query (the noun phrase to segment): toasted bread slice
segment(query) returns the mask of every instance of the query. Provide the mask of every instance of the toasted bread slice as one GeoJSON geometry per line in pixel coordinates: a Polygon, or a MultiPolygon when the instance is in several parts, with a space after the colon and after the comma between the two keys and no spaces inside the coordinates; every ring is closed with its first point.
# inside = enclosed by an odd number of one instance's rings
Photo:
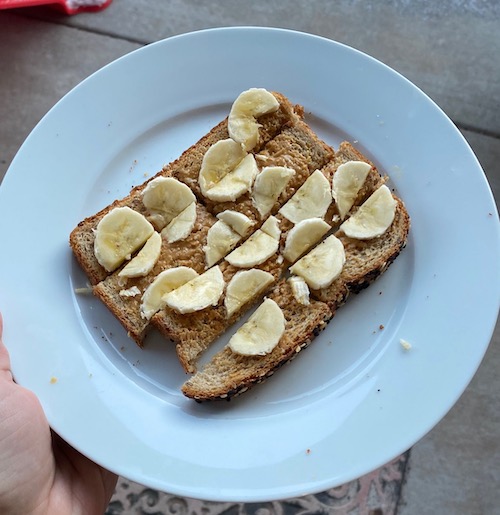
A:
{"type": "Polygon", "coordinates": [[[257,384],[265,380],[283,365],[297,356],[299,352],[308,346],[317,334],[324,329],[334,314],[325,303],[313,300],[310,305],[306,306],[297,302],[286,279],[281,279],[269,295],[282,309],[286,321],[285,332],[277,346],[268,354],[264,356],[245,356],[235,353],[227,346],[214,356],[202,369],[194,375],[182,386],[182,390],[185,395],[198,401],[228,399],[242,393],[257,384]]]}

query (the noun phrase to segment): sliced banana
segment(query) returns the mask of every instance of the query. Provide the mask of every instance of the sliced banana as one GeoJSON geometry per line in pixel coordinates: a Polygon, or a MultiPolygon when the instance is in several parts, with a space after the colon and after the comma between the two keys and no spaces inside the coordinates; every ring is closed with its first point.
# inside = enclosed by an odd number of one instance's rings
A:
{"type": "Polygon", "coordinates": [[[237,211],[231,210],[226,210],[216,215],[218,219],[224,222],[232,228],[236,232],[241,236],[245,236],[250,230],[254,224],[254,223],[249,217],[242,213],[237,211]]]}
{"type": "Polygon", "coordinates": [[[180,266],[162,271],[148,287],[142,296],[140,309],[142,317],[148,320],[158,311],[167,305],[163,299],[166,294],[178,288],[184,284],[198,276],[198,273],[192,268],[184,266],[180,266]]]}
{"type": "Polygon", "coordinates": [[[100,265],[104,267],[106,271],[111,272],[117,268],[126,260],[130,259],[133,253],[143,246],[144,244],[153,233],[154,229],[150,222],[141,214],[128,207],[117,207],[108,212],[100,221],[97,226],[95,231],[94,252],[96,258],[100,265]]]}
{"type": "Polygon", "coordinates": [[[248,154],[231,172],[227,174],[216,184],[212,188],[208,190],[205,196],[210,200],[223,202],[228,201],[234,201],[242,195],[251,190],[254,180],[258,173],[258,168],[253,154],[248,154]]]}
{"type": "Polygon", "coordinates": [[[192,202],[174,218],[170,221],[168,225],[162,229],[161,234],[169,243],[173,243],[185,239],[192,231],[196,222],[197,215],[196,202],[192,202]]]}
{"type": "Polygon", "coordinates": [[[294,226],[289,232],[286,239],[283,255],[288,261],[292,263],[296,261],[300,256],[306,252],[320,240],[330,229],[330,225],[320,218],[310,218],[301,221],[294,226]]]}
{"type": "Polygon", "coordinates": [[[227,285],[224,301],[228,317],[239,310],[242,306],[265,290],[268,286],[274,282],[274,276],[270,273],[256,268],[248,270],[243,270],[236,273],[227,285]]]}
{"type": "Polygon", "coordinates": [[[296,173],[293,169],[281,166],[271,166],[263,168],[256,178],[252,190],[252,197],[253,203],[262,217],[266,216],[271,210],[279,197],[286,187],[290,179],[296,173]]]}
{"type": "Polygon", "coordinates": [[[310,305],[310,292],[309,288],[307,284],[303,278],[299,276],[291,276],[288,280],[294,297],[300,304],[305,305],[310,305]]]}
{"type": "Polygon", "coordinates": [[[219,266],[214,266],[202,274],[172,291],[164,295],[162,299],[169,307],[182,314],[195,312],[217,304],[223,292],[225,284],[224,278],[219,266]]]}
{"type": "Polygon", "coordinates": [[[394,219],[396,207],[396,202],[389,189],[386,185],[382,185],[367,199],[353,215],[340,226],[345,235],[352,238],[363,240],[377,237],[385,233],[392,223],[394,219]]]}
{"type": "Polygon", "coordinates": [[[240,241],[242,237],[227,224],[221,220],[218,220],[209,230],[207,234],[207,244],[203,249],[205,253],[205,258],[207,267],[211,267],[227,255],[236,245],[240,241]]]}
{"type": "Polygon", "coordinates": [[[274,216],[270,216],[262,225],[260,229],[267,234],[272,237],[278,240],[280,239],[281,231],[279,225],[279,220],[274,216]]]}
{"type": "Polygon", "coordinates": [[[260,229],[255,232],[243,243],[224,258],[232,265],[241,268],[249,268],[263,263],[278,251],[279,243],[279,238],[277,239],[260,229]]]}
{"type": "Polygon", "coordinates": [[[231,350],[236,353],[247,356],[261,356],[270,353],[276,346],[279,342],[285,331],[286,321],[281,308],[271,299],[265,299],[250,317],[246,323],[242,325],[230,339],[228,345],[231,350]]]}
{"type": "Polygon", "coordinates": [[[320,289],[329,286],[340,274],[346,259],[343,244],[336,236],[332,235],[324,240],[290,267],[290,272],[303,278],[310,288],[315,289],[320,289]]]}
{"type": "Polygon", "coordinates": [[[215,143],[208,149],[203,158],[199,176],[199,184],[202,194],[209,199],[216,201],[229,201],[234,200],[240,195],[249,190],[258,171],[255,159],[252,155],[247,153],[241,144],[236,142],[229,138],[215,143]]]}
{"type": "Polygon", "coordinates": [[[228,131],[231,138],[236,141],[242,144],[246,150],[250,150],[254,148],[259,139],[259,124],[256,119],[265,114],[277,111],[279,107],[279,102],[270,92],[263,88],[252,88],[241,93],[234,102],[231,108],[228,120],[228,131]]]}
{"type": "Polygon", "coordinates": [[[168,224],[191,204],[196,201],[194,194],[187,185],[171,177],[157,177],[148,183],[142,194],[142,199],[144,204],[151,212],[151,217],[158,226],[160,230],[168,224]]]}
{"type": "Polygon", "coordinates": [[[158,260],[161,251],[162,239],[159,233],[155,231],[148,239],[143,247],[138,253],[118,274],[118,276],[130,278],[146,276],[151,271],[158,260]]]}
{"type": "Polygon", "coordinates": [[[337,204],[340,216],[343,221],[352,207],[357,195],[364,183],[371,167],[368,163],[361,161],[350,161],[339,166],[333,176],[332,183],[332,194],[337,204]]]}
{"type": "Polygon", "coordinates": [[[304,183],[284,205],[279,212],[290,221],[295,224],[308,218],[323,218],[325,215],[332,201],[332,196],[330,184],[328,180],[319,170],[315,170],[304,183]]]}

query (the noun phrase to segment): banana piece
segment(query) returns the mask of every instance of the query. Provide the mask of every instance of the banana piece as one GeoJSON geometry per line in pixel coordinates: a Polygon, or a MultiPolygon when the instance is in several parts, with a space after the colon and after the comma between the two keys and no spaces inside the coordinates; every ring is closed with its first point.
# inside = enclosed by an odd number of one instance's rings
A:
{"type": "Polygon", "coordinates": [[[271,166],[263,168],[256,178],[252,190],[252,197],[253,203],[262,217],[266,216],[271,210],[279,197],[286,187],[290,179],[296,173],[293,169],[281,166],[271,166]]]}
{"type": "Polygon", "coordinates": [[[295,298],[300,304],[305,305],[310,305],[310,298],[309,300],[310,292],[309,287],[303,278],[299,276],[291,276],[288,280],[293,294],[295,298]]]}
{"type": "Polygon", "coordinates": [[[285,331],[286,320],[281,309],[272,299],[265,299],[251,316],[246,323],[242,325],[229,341],[228,346],[235,353],[247,356],[261,356],[269,353],[276,347],[285,331]]]}
{"type": "Polygon", "coordinates": [[[223,292],[225,284],[224,278],[219,266],[214,266],[202,274],[163,296],[162,300],[171,308],[182,314],[195,312],[217,304],[223,292]]]}
{"type": "Polygon", "coordinates": [[[188,206],[169,222],[167,226],[162,229],[161,234],[169,243],[173,243],[177,241],[185,239],[190,234],[194,227],[197,217],[196,202],[192,202],[188,206]]]}
{"type": "Polygon", "coordinates": [[[332,194],[338,208],[341,219],[344,220],[346,216],[352,207],[359,191],[363,185],[369,172],[371,167],[368,163],[361,161],[350,161],[339,166],[333,176],[332,183],[332,194]]]}
{"type": "Polygon", "coordinates": [[[210,200],[223,202],[228,201],[234,201],[243,194],[251,190],[254,180],[258,173],[258,168],[253,154],[248,154],[243,159],[232,171],[227,174],[216,184],[212,188],[208,190],[205,196],[210,200]]]}
{"type": "Polygon", "coordinates": [[[293,263],[303,254],[318,242],[330,229],[330,225],[320,218],[308,218],[310,219],[303,220],[296,224],[289,232],[286,239],[283,255],[289,262],[293,263]]]}
{"type": "Polygon", "coordinates": [[[259,139],[259,125],[256,119],[265,114],[277,111],[279,107],[279,102],[272,94],[265,89],[261,88],[252,88],[241,93],[234,102],[231,108],[228,120],[228,129],[229,135],[233,140],[243,144],[244,148],[248,151],[254,148],[259,139]]]}
{"type": "Polygon", "coordinates": [[[108,272],[112,272],[126,260],[129,260],[134,252],[141,248],[148,239],[153,234],[154,229],[150,222],[141,214],[128,207],[117,207],[108,212],[100,221],[95,230],[94,253],[97,260],[108,272]]]}
{"type": "Polygon", "coordinates": [[[264,291],[264,289],[274,282],[274,277],[271,273],[258,269],[251,269],[237,272],[230,281],[227,286],[224,302],[227,312],[228,317],[239,310],[244,304],[264,291]]]}
{"type": "Polygon", "coordinates": [[[274,216],[270,216],[261,226],[260,230],[272,237],[278,240],[280,239],[281,232],[278,219],[274,216]]]}
{"type": "Polygon", "coordinates": [[[374,238],[383,234],[390,226],[394,219],[396,207],[396,201],[391,194],[390,190],[386,185],[382,185],[367,199],[353,215],[340,226],[340,230],[348,237],[362,240],[374,238]]]}
{"type": "Polygon", "coordinates": [[[152,270],[160,255],[162,242],[160,234],[155,231],[148,239],[143,247],[138,253],[118,274],[119,277],[124,277],[128,278],[141,277],[147,275],[152,270]]]}
{"type": "Polygon", "coordinates": [[[330,184],[328,180],[319,170],[315,170],[289,200],[282,207],[279,212],[290,221],[295,224],[308,218],[323,218],[325,215],[332,201],[332,194],[330,184]]]}
{"type": "Polygon", "coordinates": [[[233,201],[241,195],[250,190],[258,170],[253,154],[248,154],[241,144],[230,139],[226,139],[217,142],[208,149],[203,158],[199,176],[199,184],[202,194],[210,200],[219,201],[233,201]]]}
{"type": "Polygon", "coordinates": [[[228,225],[236,232],[242,237],[246,235],[254,224],[254,222],[247,216],[237,211],[231,210],[226,210],[216,215],[218,219],[222,221],[228,225]]]}
{"type": "Polygon", "coordinates": [[[192,268],[184,266],[180,266],[162,271],[148,287],[142,296],[140,309],[142,317],[148,320],[158,311],[163,308],[166,304],[162,297],[198,276],[198,273],[192,268]]]}
{"type": "Polygon", "coordinates": [[[187,185],[171,177],[157,177],[148,183],[142,194],[142,199],[144,204],[151,212],[151,218],[157,225],[160,230],[168,224],[192,203],[196,202],[195,196],[187,185]]]}
{"type": "Polygon", "coordinates": [[[316,290],[329,286],[340,274],[346,259],[343,244],[336,236],[332,235],[324,240],[290,267],[290,272],[303,278],[309,287],[316,290]]]}
{"type": "Polygon", "coordinates": [[[240,241],[242,237],[227,224],[221,220],[218,220],[209,230],[207,234],[207,245],[203,247],[207,267],[211,267],[228,254],[236,245],[240,241]]]}
{"type": "MultiPolygon", "coordinates": [[[[278,231],[278,236],[268,234],[265,230],[264,226],[256,231],[243,243],[224,258],[232,265],[241,268],[249,268],[261,264],[278,251],[279,243],[279,228],[278,231]]],[[[271,228],[275,226],[270,223],[271,228]]]]}

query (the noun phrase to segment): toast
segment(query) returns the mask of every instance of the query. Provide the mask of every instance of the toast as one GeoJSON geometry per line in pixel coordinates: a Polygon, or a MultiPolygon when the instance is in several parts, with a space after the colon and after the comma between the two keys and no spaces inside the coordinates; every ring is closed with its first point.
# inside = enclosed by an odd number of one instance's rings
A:
{"type": "MultiPolygon", "coordinates": [[[[142,348],[147,332],[153,327],[175,344],[180,364],[192,376],[181,388],[185,395],[198,401],[232,398],[262,381],[308,346],[352,293],[359,293],[385,271],[406,245],[410,223],[404,203],[394,194],[387,193],[391,198],[392,217],[378,233],[355,235],[346,223],[363,216],[365,208],[384,187],[388,178],[381,175],[373,163],[348,142],[342,142],[336,151],[316,135],[303,119],[303,107],[294,105],[281,94],[273,92],[271,98],[277,105],[274,109],[256,117],[257,135],[252,147],[244,151],[254,162],[255,176],[252,183],[268,168],[287,170],[288,178],[263,209],[254,195],[256,187],[250,186],[234,198],[213,195],[201,184],[206,154],[220,142],[229,141],[246,146],[247,140],[238,140],[240,128],[234,121],[235,102],[229,116],[151,179],[133,189],[130,194],[80,222],[70,235],[70,245],[76,258],[92,285],[94,293],[118,319],[132,339],[142,348]],[[96,257],[100,223],[119,208],[130,208],[150,223],[151,231],[162,234],[158,255],[150,268],[138,276],[122,277],[128,262],[135,259],[146,238],[124,258],[125,263],[109,267],[96,257]],[[273,348],[262,355],[244,355],[227,346],[198,372],[196,363],[209,346],[263,299],[271,299],[281,311],[284,322],[283,333],[273,348]],[[186,185],[194,199],[192,206],[193,218],[189,231],[179,239],[170,241],[164,236],[165,224],[145,199],[146,192],[161,179],[186,185]],[[197,294],[188,295],[188,308],[180,307],[174,294],[182,290],[181,285],[175,286],[173,294],[168,291],[152,312],[145,315],[143,303],[148,290],[165,271],[174,271],[179,268],[188,268],[199,280],[212,271],[220,278],[220,290],[210,302],[193,307],[197,294]],[[342,248],[343,261],[334,277],[325,283],[308,282],[306,298],[298,294],[288,277],[295,277],[295,268],[311,250],[332,239],[342,248]],[[209,263],[207,250],[210,246],[210,237],[227,212],[242,216],[251,228],[240,233],[236,226],[225,227],[237,238],[209,263]],[[363,179],[351,195],[347,209],[332,198],[331,184],[353,163],[362,163],[363,179]],[[235,308],[229,308],[229,302],[236,294],[229,288],[243,270],[260,272],[266,276],[266,282],[241,296],[235,308]],[[251,247],[260,232],[276,248],[258,260],[262,245],[251,247]],[[312,219],[311,230],[303,230],[298,240],[299,227],[312,219]],[[290,240],[300,247],[298,251],[286,254],[290,240]]],[[[324,269],[335,268],[334,262],[325,262],[324,269]]]]}

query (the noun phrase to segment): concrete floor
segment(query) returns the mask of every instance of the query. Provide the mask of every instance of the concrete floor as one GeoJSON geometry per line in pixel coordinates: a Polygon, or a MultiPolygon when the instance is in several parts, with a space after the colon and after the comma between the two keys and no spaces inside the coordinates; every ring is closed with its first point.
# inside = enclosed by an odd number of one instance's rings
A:
{"type": "MultiPolygon", "coordinates": [[[[105,12],[68,17],[50,9],[40,8],[0,12],[0,181],[23,141],[42,116],[69,90],[90,74],[116,58],[151,42],[183,32],[218,26],[250,25],[284,27],[325,36],[362,50],[399,71],[435,100],[457,125],[475,152],[484,169],[498,203],[500,196],[500,48],[500,3],[496,1],[416,0],[363,1],[359,0],[267,1],[246,2],[238,0],[223,5],[197,0],[115,0],[105,12]]],[[[498,323],[490,347],[480,368],[464,394],[443,420],[411,450],[397,512],[401,515],[442,514],[500,514],[500,503],[497,498],[500,487],[500,381],[500,327],[498,323]]],[[[119,511],[115,513],[154,513],[149,511],[119,511]]]]}

